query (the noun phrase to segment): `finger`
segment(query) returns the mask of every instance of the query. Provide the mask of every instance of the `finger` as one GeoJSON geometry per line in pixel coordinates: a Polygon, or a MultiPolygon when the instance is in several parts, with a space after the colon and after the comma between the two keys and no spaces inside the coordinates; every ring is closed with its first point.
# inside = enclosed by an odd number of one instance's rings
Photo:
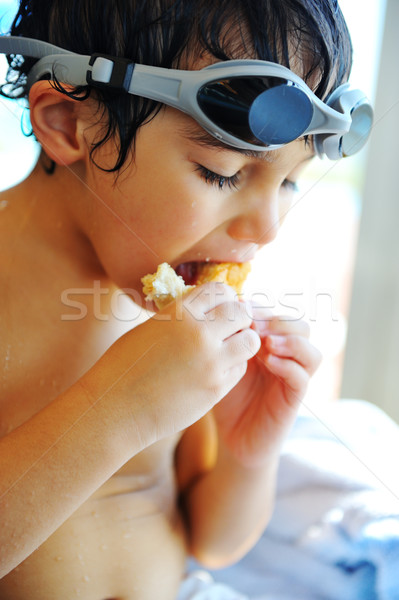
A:
{"type": "Polygon", "coordinates": [[[270,308],[269,308],[258,305],[250,300],[246,300],[247,303],[251,305],[252,313],[255,321],[264,322],[262,321],[269,322],[276,316],[270,308]]]}
{"type": "Polygon", "coordinates": [[[321,355],[318,349],[313,346],[309,341],[301,336],[295,335],[288,335],[284,336],[280,335],[268,335],[265,341],[265,346],[269,353],[280,358],[288,358],[294,361],[303,367],[308,374],[312,375],[317,369],[321,361],[321,355]]]}
{"type": "Polygon", "coordinates": [[[265,363],[271,373],[283,381],[285,385],[289,388],[294,395],[292,399],[294,401],[300,401],[309,382],[310,376],[303,367],[294,361],[293,360],[269,354],[265,359],[265,363]]]}
{"type": "Polygon", "coordinates": [[[288,317],[279,315],[269,316],[271,315],[264,316],[261,311],[260,311],[255,308],[253,310],[253,327],[261,336],[272,335],[285,335],[292,334],[299,335],[305,338],[309,338],[310,334],[310,326],[306,321],[302,320],[292,319],[288,317]]]}
{"type": "Polygon", "coordinates": [[[239,382],[245,374],[247,370],[247,362],[245,361],[232,367],[225,372],[225,382],[221,393],[219,399],[220,400],[226,396],[239,382]]]}
{"type": "MultiPolygon", "coordinates": [[[[225,302],[208,311],[206,314],[206,319],[209,323],[216,322],[218,326],[218,333],[223,340],[242,330],[250,328],[252,321],[252,317],[248,312],[247,306],[241,302],[235,301],[233,302],[225,302]]],[[[256,333],[253,330],[252,333],[256,333]]],[[[255,334],[257,338],[259,336],[255,334]]]]}
{"type": "Polygon", "coordinates": [[[237,293],[230,287],[225,284],[216,282],[209,282],[195,288],[183,297],[183,302],[184,308],[190,312],[195,316],[208,313],[211,310],[217,306],[225,302],[231,302],[237,299],[237,293]]]}
{"type": "Polygon", "coordinates": [[[226,352],[230,366],[233,366],[244,361],[246,361],[256,355],[259,350],[261,345],[261,341],[257,333],[250,329],[246,329],[233,335],[224,341],[224,349],[226,352]]]}

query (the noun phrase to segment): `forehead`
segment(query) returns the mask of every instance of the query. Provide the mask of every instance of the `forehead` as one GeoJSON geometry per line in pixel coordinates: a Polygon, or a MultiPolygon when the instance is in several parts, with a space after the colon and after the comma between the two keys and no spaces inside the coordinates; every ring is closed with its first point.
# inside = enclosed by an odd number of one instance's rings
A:
{"type": "MultiPolygon", "coordinates": [[[[210,134],[205,130],[191,118],[186,115],[182,115],[181,124],[177,132],[189,141],[209,149],[222,151],[240,155],[244,157],[252,158],[271,163],[275,162],[279,157],[279,150],[263,151],[258,151],[247,149],[243,149],[231,146],[226,144],[210,134]]],[[[305,156],[304,160],[309,160],[315,156],[312,137],[310,136],[306,138],[300,138],[291,143],[302,147],[305,156]]]]}

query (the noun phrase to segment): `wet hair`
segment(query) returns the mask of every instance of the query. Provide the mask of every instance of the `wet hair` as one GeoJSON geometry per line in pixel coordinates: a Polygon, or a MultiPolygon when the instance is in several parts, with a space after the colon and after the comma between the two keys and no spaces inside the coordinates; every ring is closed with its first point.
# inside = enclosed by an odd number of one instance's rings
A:
{"type": "MultiPolygon", "coordinates": [[[[350,37],[337,0],[20,0],[19,9],[11,27],[10,34],[42,40],[81,54],[101,53],[128,58],[139,63],[169,68],[187,68],[192,60],[211,55],[216,61],[247,57],[276,62],[291,67],[310,85],[317,96],[322,98],[348,78],[351,66],[352,52],[350,37]]],[[[120,171],[134,145],[138,128],[153,117],[162,108],[159,103],[127,94],[97,88],[94,93],[99,101],[99,118],[106,115],[106,124],[91,151],[92,159],[96,149],[110,139],[116,139],[118,155],[114,166],[109,171],[120,171]]],[[[0,87],[0,94],[13,98],[27,98],[26,78],[36,59],[9,54],[7,82],[0,87]]],[[[61,92],[81,101],[93,93],[89,86],[79,87],[71,92],[64,89],[61,83],[55,81],[54,86],[61,92]]]]}

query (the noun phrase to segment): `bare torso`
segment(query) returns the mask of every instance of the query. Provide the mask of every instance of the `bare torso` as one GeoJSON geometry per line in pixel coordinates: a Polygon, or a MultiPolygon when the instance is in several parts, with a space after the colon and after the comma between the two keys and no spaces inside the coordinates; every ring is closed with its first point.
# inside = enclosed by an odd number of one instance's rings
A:
{"type": "MultiPolygon", "coordinates": [[[[0,581],[0,599],[5,600],[68,600],[81,597],[85,600],[151,600],[155,598],[174,599],[184,570],[186,550],[183,526],[177,509],[174,470],[174,457],[178,436],[155,444],[132,459],[98,490],[43,544],[21,564],[0,581]]],[[[88,313],[84,319],[70,320],[64,315],[76,315],[76,310],[60,301],[64,289],[87,289],[93,279],[88,269],[79,269],[72,257],[63,261],[61,250],[51,252],[51,241],[37,240],[31,224],[35,218],[13,217],[10,209],[10,218],[4,210],[0,224],[2,263],[0,278],[2,294],[0,317],[1,338],[0,343],[1,370],[0,407],[0,436],[4,436],[28,419],[76,381],[106,350],[115,339],[138,322],[137,309],[132,309],[132,320],[120,318],[121,303],[118,318],[112,316],[106,295],[101,297],[101,312],[110,318],[100,319],[93,314],[93,297],[85,292],[77,293],[72,297],[88,306],[88,313]]],[[[13,198],[9,194],[4,197],[11,202],[13,198]]]]}
{"type": "Polygon", "coordinates": [[[154,460],[158,452],[171,456],[172,445],[168,442],[162,447],[149,449],[146,457],[139,456],[124,468],[124,472],[114,476],[85,503],[37,550],[12,572],[0,581],[0,597],[4,600],[71,600],[78,597],[87,600],[152,600],[158,597],[174,600],[184,571],[185,549],[183,530],[175,504],[175,489],[172,465],[158,478],[155,473],[131,474],[137,466],[142,468],[145,462],[154,460]]]}

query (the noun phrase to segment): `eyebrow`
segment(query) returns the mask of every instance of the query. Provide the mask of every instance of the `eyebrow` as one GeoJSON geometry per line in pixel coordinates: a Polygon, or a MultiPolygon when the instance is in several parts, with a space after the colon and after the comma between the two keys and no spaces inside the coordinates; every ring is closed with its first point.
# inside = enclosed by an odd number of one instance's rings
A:
{"type": "MultiPolygon", "coordinates": [[[[259,151],[231,146],[211,135],[205,130],[194,125],[194,126],[189,125],[184,127],[181,132],[184,137],[193,142],[205,147],[238,153],[240,155],[263,160],[269,162],[273,162],[275,155],[273,151],[259,151]]],[[[315,153],[313,153],[300,162],[309,161],[315,157],[315,153]]],[[[305,144],[313,145],[312,143],[305,139],[305,144]]]]}

